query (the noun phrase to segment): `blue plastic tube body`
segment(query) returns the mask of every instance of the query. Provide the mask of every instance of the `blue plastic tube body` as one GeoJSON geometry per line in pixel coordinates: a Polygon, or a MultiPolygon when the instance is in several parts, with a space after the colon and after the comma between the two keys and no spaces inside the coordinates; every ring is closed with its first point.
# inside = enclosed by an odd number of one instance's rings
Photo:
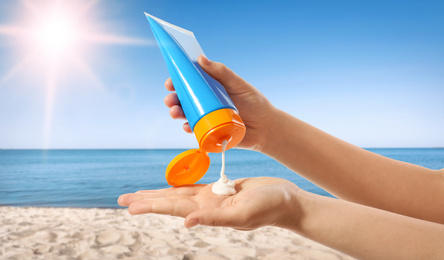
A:
{"type": "Polygon", "coordinates": [[[182,108],[191,128],[194,129],[195,124],[205,115],[218,109],[229,108],[237,110],[223,87],[215,80],[205,73],[197,62],[193,62],[173,36],[167,32],[153,19],[147,16],[150,25],[168,68],[169,73],[181,104],[182,108]]]}

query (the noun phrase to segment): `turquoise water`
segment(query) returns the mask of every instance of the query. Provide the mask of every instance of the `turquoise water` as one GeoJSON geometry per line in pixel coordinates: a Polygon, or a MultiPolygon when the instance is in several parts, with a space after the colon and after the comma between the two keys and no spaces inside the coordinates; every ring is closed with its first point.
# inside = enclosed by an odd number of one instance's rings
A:
{"type": "MultiPolygon", "coordinates": [[[[0,150],[0,205],[25,206],[78,207],[95,207],[118,208],[116,201],[120,194],[132,192],[143,189],[155,189],[168,187],[164,178],[165,169],[171,159],[184,150],[164,149],[154,150],[149,150],[0,150]]],[[[231,179],[259,176],[270,176],[288,179],[304,189],[322,195],[330,196],[328,193],[294,173],[267,156],[256,152],[241,150],[231,150],[226,153],[227,159],[226,171],[231,179]]],[[[444,168],[444,148],[436,149],[367,149],[394,159],[405,161],[434,169],[444,168]]],[[[211,154],[211,165],[209,171],[199,183],[208,183],[217,181],[221,165],[220,154],[211,154]]]]}

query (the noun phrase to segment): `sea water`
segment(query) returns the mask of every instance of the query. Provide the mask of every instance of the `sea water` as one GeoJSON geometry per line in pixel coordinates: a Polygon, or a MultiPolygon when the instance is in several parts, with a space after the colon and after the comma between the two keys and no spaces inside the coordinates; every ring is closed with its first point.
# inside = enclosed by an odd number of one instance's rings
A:
{"type": "MultiPolygon", "coordinates": [[[[169,162],[178,154],[185,150],[163,149],[151,149],[147,150],[0,150],[0,205],[23,206],[80,207],[93,207],[118,208],[117,199],[119,195],[145,189],[156,189],[169,187],[165,180],[164,173],[169,162]]],[[[260,176],[269,176],[287,179],[308,191],[327,196],[331,196],[326,192],[265,155],[255,152],[243,150],[231,149],[226,154],[226,170],[231,179],[260,176]]],[[[367,149],[388,157],[434,169],[444,168],[444,148],[428,149],[408,149],[387,148],[383,149],[367,149]]],[[[210,183],[218,181],[221,167],[220,154],[210,154],[211,166],[207,173],[198,183],[210,183]]]]}

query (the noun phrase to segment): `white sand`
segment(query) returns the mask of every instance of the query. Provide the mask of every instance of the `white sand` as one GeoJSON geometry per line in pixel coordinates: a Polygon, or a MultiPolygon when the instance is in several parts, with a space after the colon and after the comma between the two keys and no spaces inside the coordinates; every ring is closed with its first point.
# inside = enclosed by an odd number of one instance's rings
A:
{"type": "Polygon", "coordinates": [[[352,259],[352,258],[283,229],[268,227],[248,232],[235,230],[227,228],[219,228],[200,226],[187,230],[183,225],[183,219],[174,217],[150,214],[135,216],[129,215],[126,209],[86,209],[64,208],[30,208],[0,207],[0,259],[182,259],[200,259],[205,260],[222,259],[352,259]]]}

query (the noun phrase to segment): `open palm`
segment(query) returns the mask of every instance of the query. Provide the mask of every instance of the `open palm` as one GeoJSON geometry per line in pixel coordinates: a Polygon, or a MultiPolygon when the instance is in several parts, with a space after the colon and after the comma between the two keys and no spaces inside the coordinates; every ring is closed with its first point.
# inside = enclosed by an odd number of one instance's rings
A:
{"type": "Polygon", "coordinates": [[[193,185],[157,190],[145,190],[120,196],[118,201],[120,206],[128,206],[130,214],[156,213],[184,217],[185,218],[185,226],[189,228],[198,224],[214,226],[227,226],[243,230],[250,230],[266,225],[285,226],[289,214],[294,218],[294,212],[287,211],[284,209],[291,209],[290,204],[290,200],[297,191],[297,186],[290,182],[282,179],[265,177],[251,178],[235,180],[237,194],[230,196],[215,195],[211,190],[212,184],[204,185],[193,185]]]}

